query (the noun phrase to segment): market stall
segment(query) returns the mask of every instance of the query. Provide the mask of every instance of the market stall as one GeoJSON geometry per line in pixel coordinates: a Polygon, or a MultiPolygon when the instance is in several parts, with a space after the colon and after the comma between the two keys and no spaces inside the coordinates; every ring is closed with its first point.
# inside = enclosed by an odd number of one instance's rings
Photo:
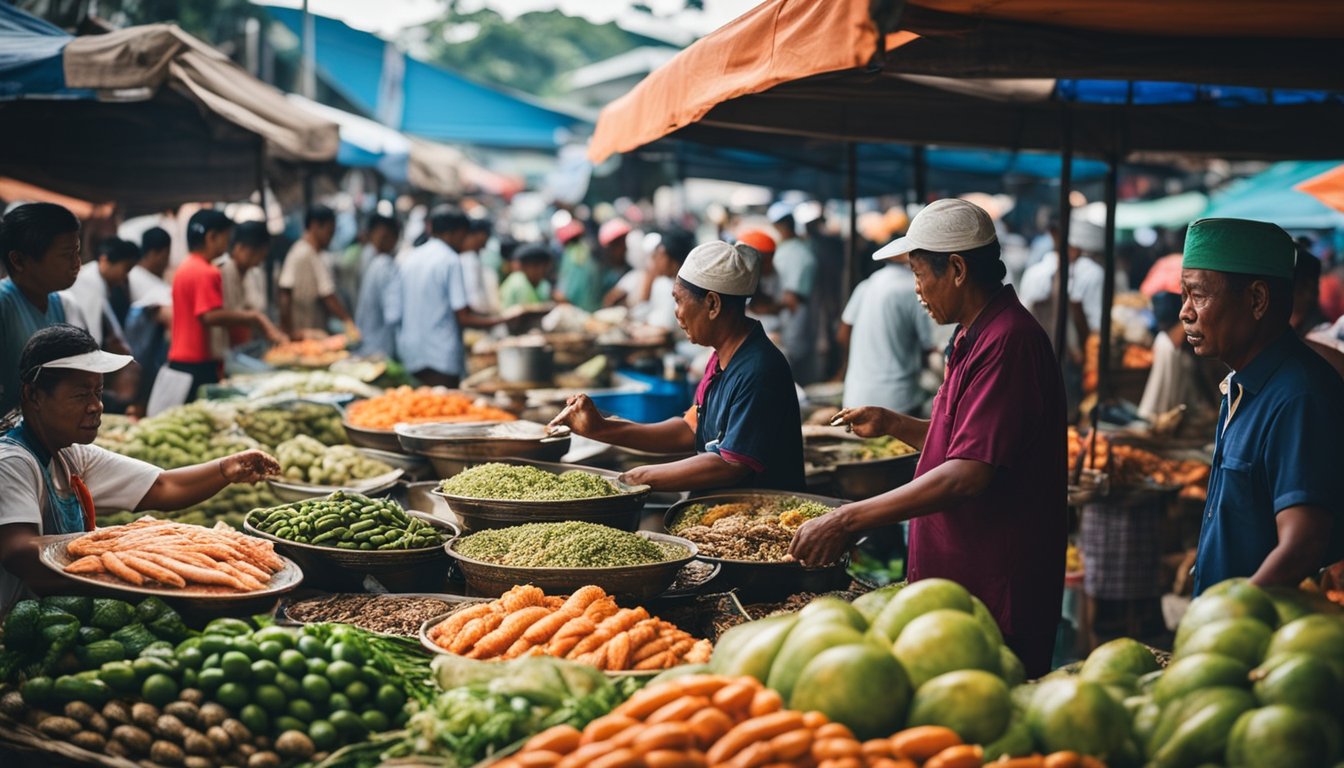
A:
{"type": "MultiPolygon", "coordinates": [[[[93,533],[43,538],[43,562],[92,594],[20,601],[4,620],[0,654],[0,748],[26,762],[51,759],[110,766],[368,766],[399,759],[443,765],[580,766],[589,762],[635,766],[962,766],[1012,758],[1012,765],[1190,765],[1211,759],[1256,766],[1246,755],[1275,754],[1273,765],[1322,765],[1337,756],[1330,710],[1344,686],[1336,677],[1344,635],[1342,611],[1318,595],[1228,582],[1195,601],[1178,631],[1174,657],[1125,637],[1100,646],[1085,661],[1030,682],[982,603],[951,581],[880,587],[848,575],[845,561],[808,571],[786,556],[794,529],[840,504],[837,498],[777,492],[722,492],[674,503],[651,518],[649,489],[622,484],[619,472],[518,458],[548,438],[542,429],[471,395],[440,390],[378,387],[355,377],[309,366],[228,380],[208,399],[143,420],[107,419],[99,444],[168,467],[246,446],[264,446],[280,459],[281,476],[170,518],[103,511],[93,533]],[[1303,762],[1280,761],[1287,739],[1303,762]]],[[[1106,473],[1112,492],[1196,495],[1208,467],[1192,459],[1167,459],[1118,437],[1093,443],[1074,435],[1072,455],[1079,472],[1106,473]]],[[[910,463],[915,454],[891,441],[860,440],[836,427],[809,427],[811,452],[836,482],[846,465],[910,463]]],[[[359,360],[328,364],[358,371],[359,360]]]]}

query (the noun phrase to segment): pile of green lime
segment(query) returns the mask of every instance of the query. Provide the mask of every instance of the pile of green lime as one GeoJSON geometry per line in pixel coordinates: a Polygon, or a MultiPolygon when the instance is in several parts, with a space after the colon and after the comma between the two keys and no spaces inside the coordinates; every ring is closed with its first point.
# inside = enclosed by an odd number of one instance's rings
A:
{"type": "Polygon", "coordinates": [[[229,709],[255,735],[274,735],[293,730],[306,733],[320,752],[348,743],[361,740],[368,734],[385,731],[403,722],[404,693],[368,663],[359,649],[343,641],[327,644],[312,635],[296,635],[280,627],[268,627],[246,636],[201,635],[199,644],[179,650],[183,686],[199,688],[205,696],[229,709]]]}

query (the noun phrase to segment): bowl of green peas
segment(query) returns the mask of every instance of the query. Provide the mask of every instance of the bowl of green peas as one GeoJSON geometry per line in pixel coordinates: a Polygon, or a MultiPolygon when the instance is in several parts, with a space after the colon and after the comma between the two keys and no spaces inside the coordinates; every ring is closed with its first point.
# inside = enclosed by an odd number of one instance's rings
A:
{"type": "Polygon", "coordinates": [[[450,522],[426,513],[405,509],[393,499],[373,498],[349,491],[337,491],[324,497],[304,500],[269,508],[254,509],[245,516],[242,527],[247,534],[271,541],[286,555],[303,565],[307,563],[319,569],[333,567],[375,575],[396,573],[436,564],[449,565],[443,544],[459,534],[459,529],[450,522]]]}

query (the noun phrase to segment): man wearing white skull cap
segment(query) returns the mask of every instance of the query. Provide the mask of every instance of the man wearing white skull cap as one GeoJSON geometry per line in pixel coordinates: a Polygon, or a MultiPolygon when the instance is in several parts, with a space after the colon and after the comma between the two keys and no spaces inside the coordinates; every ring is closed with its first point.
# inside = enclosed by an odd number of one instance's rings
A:
{"type": "Polygon", "coordinates": [[[748,487],[800,491],[804,489],[801,423],[791,370],[782,352],[772,344],[758,322],[745,315],[747,300],[758,288],[761,255],[751,246],[714,241],[693,248],[679,271],[673,291],[677,322],[691,342],[711,347],[714,351],[696,392],[693,406],[684,416],[655,424],[641,424],[604,418],[585,394],[572,397],[550,426],[567,426],[582,436],[636,450],[663,453],[696,453],[688,459],[632,469],[621,478],[627,483],[651,485],[655,490],[695,490],[729,487],[748,487]]]}

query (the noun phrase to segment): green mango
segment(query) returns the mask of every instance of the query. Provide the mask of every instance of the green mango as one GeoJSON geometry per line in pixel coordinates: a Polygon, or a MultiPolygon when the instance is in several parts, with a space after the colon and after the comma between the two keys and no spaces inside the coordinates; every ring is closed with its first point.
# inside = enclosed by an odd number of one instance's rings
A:
{"type": "Polygon", "coordinates": [[[710,667],[715,673],[734,676],[749,675],[763,682],[767,679],[775,657],[787,636],[799,619],[796,613],[765,618],[734,627],[721,636],[711,658],[710,667]]]}

